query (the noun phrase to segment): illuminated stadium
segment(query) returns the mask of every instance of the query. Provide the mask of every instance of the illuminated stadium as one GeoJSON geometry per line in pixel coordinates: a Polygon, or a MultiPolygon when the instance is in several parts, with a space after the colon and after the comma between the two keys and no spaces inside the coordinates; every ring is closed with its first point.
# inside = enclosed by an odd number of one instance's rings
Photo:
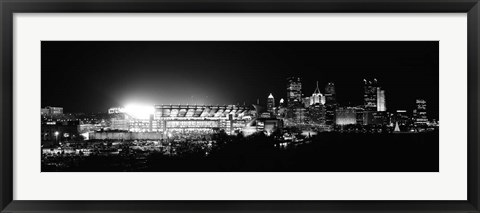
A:
{"type": "Polygon", "coordinates": [[[161,132],[165,134],[174,133],[190,134],[195,133],[207,133],[222,129],[226,131],[229,135],[241,130],[245,125],[249,121],[255,116],[255,112],[252,107],[232,105],[155,105],[153,111],[144,107],[127,107],[118,114],[125,115],[120,118],[112,119],[112,129],[123,130],[127,130],[133,132],[161,132]]]}
{"type": "Polygon", "coordinates": [[[191,119],[199,118],[201,119],[205,118],[214,119],[221,119],[223,118],[228,119],[230,115],[235,119],[241,118],[247,114],[251,113],[251,108],[245,106],[227,105],[220,106],[208,105],[155,105],[155,112],[154,116],[155,120],[168,120],[168,118],[175,118],[182,119],[180,118],[191,119]]]}

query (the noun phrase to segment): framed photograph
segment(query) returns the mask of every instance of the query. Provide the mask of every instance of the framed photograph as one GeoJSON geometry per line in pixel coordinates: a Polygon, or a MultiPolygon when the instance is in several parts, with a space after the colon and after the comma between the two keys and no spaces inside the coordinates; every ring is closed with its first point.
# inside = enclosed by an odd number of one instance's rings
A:
{"type": "Polygon", "coordinates": [[[229,1],[190,0],[180,1],[153,0],[137,2],[126,0],[63,1],[59,0],[15,1],[1,0],[1,96],[1,157],[0,212],[178,212],[259,212],[272,211],[295,212],[371,212],[479,212],[479,143],[478,138],[479,0],[369,1],[284,1],[276,0],[254,1],[237,0],[229,1]]]}

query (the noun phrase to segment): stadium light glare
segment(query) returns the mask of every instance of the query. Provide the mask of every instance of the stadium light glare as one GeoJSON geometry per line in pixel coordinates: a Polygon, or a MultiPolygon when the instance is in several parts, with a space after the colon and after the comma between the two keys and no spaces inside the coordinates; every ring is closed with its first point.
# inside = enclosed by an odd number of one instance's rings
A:
{"type": "Polygon", "coordinates": [[[124,107],[125,114],[126,113],[135,118],[140,119],[147,119],[151,116],[150,115],[154,113],[154,107],[152,106],[136,104],[130,104],[124,107]]]}

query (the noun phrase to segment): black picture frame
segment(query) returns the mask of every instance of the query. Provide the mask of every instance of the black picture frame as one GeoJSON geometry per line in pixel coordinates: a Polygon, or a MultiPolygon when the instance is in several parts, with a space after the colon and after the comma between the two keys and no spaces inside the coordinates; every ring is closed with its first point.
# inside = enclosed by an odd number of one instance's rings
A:
{"type": "Polygon", "coordinates": [[[0,0],[1,16],[1,95],[2,103],[1,107],[0,132],[1,139],[0,148],[0,212],[140,212],[274,212],[311,212],[315,211],[338,212],[480,212],[479,167],[479,133],[478,129],[479,115],[478,99],[479,91],[479,51],[480,39],[479,35],[480,5],[478,0],[336,0],[200,0],[83,0],[0,0]],[[249,12],[286,13],[318,13],[327,12],[331,13],[346,12],[363,13],[367,12],[380,13],[419,13],[468,13],[468,197],[467,201],[86,201],[13,201],[13,160],[12,156],[13,138],[13,62],[13,13],[48,13],[101,13],[133,12],[150,13],[156,12],[169,13],[183,13],[187,12],[198,13],[208,12],[245,13],[249,12]]]}

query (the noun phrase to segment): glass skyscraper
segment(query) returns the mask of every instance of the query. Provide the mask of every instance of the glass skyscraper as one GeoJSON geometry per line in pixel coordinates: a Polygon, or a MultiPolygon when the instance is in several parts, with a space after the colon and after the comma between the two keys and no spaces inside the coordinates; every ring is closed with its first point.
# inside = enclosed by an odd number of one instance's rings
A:
{"type": "Polygon", "coordinates": [[[267,111],[271,113],[276,113],[274,112],[275,110],[274,111],[275,105],[275,100],[272,94],[270,93],[269,97],[268,95],[267,104],[267,111]]]}
{"type": "Polygon", "coordinates": [[[302,95],[301,91],[302,87],[301,81],[299,77],[291,77],[286,80],[288,80],[287,89],[287,103],[289,108],[292,108],[300,106],[302,103],[302,95]]]}
{"type": "Polygon", "coordinates": [[[364,81],[364,107],[366,111],[377,111],[377,80],[375,79],[372,81],[367,81],[365,78],[364,81]]]}
{"type": "Polygon", "coordinates": [[[385,90],[383,90],[379,87],[377,87],[377,111],[385,111],[387,110],[386,105],[386,103],[385,90]]]}
{"type": "Polygon", "coordinates": [[[336,99],[336,95],[335,86],[333,82],[328,82],[325,88],[325,124],[327,125],[331,125],[335,124],[335,113],[337,105],[336,99]]]}

